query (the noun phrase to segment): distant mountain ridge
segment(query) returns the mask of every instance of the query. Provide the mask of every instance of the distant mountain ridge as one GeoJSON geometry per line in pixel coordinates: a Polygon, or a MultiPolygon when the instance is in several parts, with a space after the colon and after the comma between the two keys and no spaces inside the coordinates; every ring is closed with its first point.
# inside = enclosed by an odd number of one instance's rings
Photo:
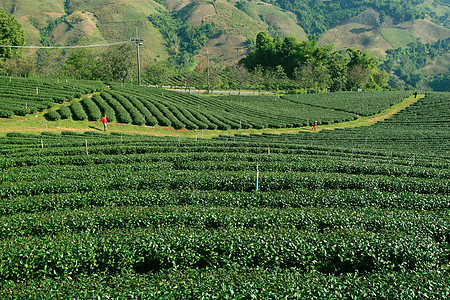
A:
{"type": "MultiPolygon", "coordinates": [[[[208,23],[214,23],[215,28],[221,29],[221,34],[212,36],[195,55],[201,59],[207,56],[224,65],[233,65],[246,54],[248,47],[252,45],[257,33],[263,31],[282,36],[292,35],[301,40],[307,39],[307,31],[323,31],[320,36],[321,44],[331,43],[342,49],[349,47],[366,50],[382,57],[387,50],[401,46],[405,48],[408,42],[418,40],[423,43],[431,43],[450,37],[449,23],[436,24],[436,20],[444,20],[449,14],[450,10],[448,1],[429,0],[411,0],[405,2],[417,4],[417,12],[421,18],[401,23],[383,10],[377,11],[374,7],[397,6],[399,1],[372,0],[373,6],[357,4],[371,1],[355,1],[354,7],[346,1],[316,1],[272,0],[263,1],[227,0],[94,0],[56,0],[52,1],[38,0],[0,0],[0,8],[17,16],[26,31],[28,45],[39,45],[44,43],[70,45],[80,45],[122,41],[135,37],[137,28],[139,34],[145,41],[141,49],[144,59],[164,60],[170,56],[167,39],[148,17],[153,14],[170,13],[173,18],[192,25],[193,27],[208,23]],[[328,17],[334,20],[344,19],[330,28],[331,20],[319,24],[307,19],[308,15],[299,13],[300,5],[309,5],[307,9],[327,12],[337,2],[345,8],[340,16],[338,10],[328,17]]],[[[393,9],[392,14],[399,14],[393,9]]]]}

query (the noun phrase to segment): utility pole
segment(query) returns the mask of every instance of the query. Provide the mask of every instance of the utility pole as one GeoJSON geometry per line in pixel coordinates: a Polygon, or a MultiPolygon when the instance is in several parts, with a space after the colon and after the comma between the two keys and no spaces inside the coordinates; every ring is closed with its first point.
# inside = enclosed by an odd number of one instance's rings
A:
{"type": "Polygon", "coordinates": [[[130,40],[130,42],[135,42],[137,47],[137,58],[138,76],[138,83],[139,87],[141,85],[140,74],[140,57],[139,48],[143,43],[144,39],[138,37],[138,30],[136,27],[136,38],[133,39],[132,37],[130,40]]]}
{"type": "Polygon", "coordinates": [[[210,92],[210,74],[209,57],[209,53],[208,48],[206,48],[207,52],[207,83],[208,95],[210,92]]]}

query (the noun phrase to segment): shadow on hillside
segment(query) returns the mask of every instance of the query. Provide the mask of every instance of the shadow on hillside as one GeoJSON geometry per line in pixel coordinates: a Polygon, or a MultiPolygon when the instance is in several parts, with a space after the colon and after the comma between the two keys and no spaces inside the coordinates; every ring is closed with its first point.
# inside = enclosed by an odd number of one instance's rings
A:
{"type": "Polygon", "coordinates": [[[98,131],[102,131],[102,129],[96,127],[91,125],[90,127],[89,125],[89,128],[94,129],[98,131]]]}
{"type": "Polygon", "coordinates": [[[359,34],[364,32],[368,32],[372,30],[373,29],[360,28],[356,28],[349,31],[352,33],[357,34],[359,34]]]}

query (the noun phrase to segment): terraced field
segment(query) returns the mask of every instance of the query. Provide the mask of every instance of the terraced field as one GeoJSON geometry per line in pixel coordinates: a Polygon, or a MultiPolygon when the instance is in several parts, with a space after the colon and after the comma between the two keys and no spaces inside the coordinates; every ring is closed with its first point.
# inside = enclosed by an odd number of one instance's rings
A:
{"type": "Polygon", "coordinates": [[[70,101],[74,98],[103,89],[104,87],[103,83],[94,81],[51,79],[25,78],[0,76],[0,118],[8,118],[15,115],[22,116],[35,113],[53,107],[55,103],[61,103],[70,101]]]}
{"type": "MultiPolygon", "coordinates": [[[[83,134],[67,130],[58,135],[47,131],[39,135],[10,133],[0,139],[0,297],[5,298],[231,298],[235,299],[288,298],[310,299],[383,298],[447,299],[450,294],[449,137],[449,93],[433,93],[393,117],[369,127],[290,134],[274,134],[222,136],[212,139],[139,136],[113,132],[109,134],[89,131],[83,134]]],[[[124,109],[128,106],[122,96],[138,109],[137,98],[144,107],[153,98],[131,91],[124,93],[113,88],[100,94],[97,102],[119,101],[124,109]]],[[[168,92],[173,101],[160,105],[176,116],[184,108],[194,116],[200,105],[207,107],[216,98],[195,98],[190,107],[168,92]]]]}
{"type": "Polygon", "coordinates": [[[209,97],[176,92],[160,89],[113,83],[108,85],[95,81],[70,81],[43,79],[0,77],[3,84],[0,90],[0,117],[9,118],[15,115],[23,116],[45,110],[46,121],[71,120],[80,121],[84,120],[97,121],[105,114],[110,122],[138,125],[168,127],[178,130],[195,130],[199,129],[214,130],[281,128],[296,128],[304,126],[312,126],[316,119],[319,125],[355,120],[362,116],[373,115],[398,103],[409,96],[410,92],[398,92],[332,93],[312,95],[232,96],[209,97]]]}

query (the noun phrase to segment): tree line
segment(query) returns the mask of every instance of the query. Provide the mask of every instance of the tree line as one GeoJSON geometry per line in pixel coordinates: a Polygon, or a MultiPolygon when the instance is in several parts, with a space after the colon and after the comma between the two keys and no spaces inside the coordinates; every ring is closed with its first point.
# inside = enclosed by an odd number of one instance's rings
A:
{"type": "Polygon", "coordinates": [[[307,40],[299,43],[294,37],[274,38],[263,32],[257,35],[255,48],[241,61],[248,70],[253,71],[258,68],[267,73],[275,72],[275,77],[285,77],[296,81],[299,88],[312,88],[316,90],[329,90],[333,91],[357,89],[384,89],[389,88],[388,83],[389,74],[378,68],[378,59],[362,51],[349,48],[344,54],[334,48],[333,45],[319,46],[318,42],[314,36],[307,40]]]}

